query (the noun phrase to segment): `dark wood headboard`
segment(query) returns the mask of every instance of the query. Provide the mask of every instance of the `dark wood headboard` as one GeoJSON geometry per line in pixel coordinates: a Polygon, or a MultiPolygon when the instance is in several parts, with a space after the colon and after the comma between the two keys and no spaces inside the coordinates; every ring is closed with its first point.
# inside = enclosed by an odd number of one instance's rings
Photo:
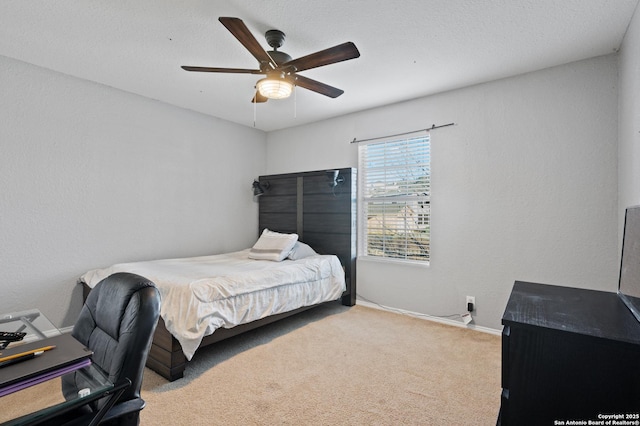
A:
{"type": "Polygon", "coordinates": [[[347,288],[342,297],[342,303],[351,306],[355,304],[356,290],[356,190],[357,173],[354,167],[306,172],[260,176],[259,181],[262,186],[267,188],[264,194],[259,197],[259,233],[267,228],[273,231],[299,234],[299,240],[309,245],[320,254],[333,254],[337,256],[345,269],[347,288]],[[332,186],[334,170],[338,170],[337,184],[332,186]]]}

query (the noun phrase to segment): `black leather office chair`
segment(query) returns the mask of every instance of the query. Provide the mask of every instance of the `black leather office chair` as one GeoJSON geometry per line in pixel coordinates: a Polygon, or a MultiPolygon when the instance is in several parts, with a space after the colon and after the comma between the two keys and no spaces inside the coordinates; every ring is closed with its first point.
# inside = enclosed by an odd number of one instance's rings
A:
{"type": "MultiPolygon", "coordinates": [[[[132,383],[108,411],[101,423],[111,425],[139,425],[139,412],[144,408],[145,403],[140,394],[144,368],[159,315],[160,307],[160,293],[152,282],[140,276],[129,273],[116,273],[99,282],[89,294],[72,332],[73,336],[86,346],[94,351],[92,361],[108,375],[110,381],[115,383],[127,377],[132,383]]],[[[62,388],[65,395],[75,395],[83,386],[83,379],[80,374],[63,376],[62,388]]],[[[82,417],[82,413],[74,413],[73,417],[78,420],[82,417]]]]}

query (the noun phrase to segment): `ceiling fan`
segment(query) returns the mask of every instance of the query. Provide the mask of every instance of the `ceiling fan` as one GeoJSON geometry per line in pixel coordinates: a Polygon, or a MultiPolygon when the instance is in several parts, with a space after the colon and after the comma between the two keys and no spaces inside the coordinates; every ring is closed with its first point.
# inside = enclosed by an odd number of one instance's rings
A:
{"type": "Polygon", "coordinates": [[[189,66],[180,67],[187,71],[222,73],[234,73],[263,74],[267,76],[256,83],[256,92],[251,102],[265,102],[269,99],[280,99],[288,97],[291,93],[294,86],[299,86],[332,98],[340,96],[345,91],[297,74],[298,72],[360,57],[359,52],[354,43],[348,42],[292,60],[288,54],[277,50],[284,44],[285,34],[278,30],[270,30],[265,33],[265,38],[273,50],[265,51],[240,18],[220,17],[219,20],[259,62],[259,69],[225,68],[189,66]]]}

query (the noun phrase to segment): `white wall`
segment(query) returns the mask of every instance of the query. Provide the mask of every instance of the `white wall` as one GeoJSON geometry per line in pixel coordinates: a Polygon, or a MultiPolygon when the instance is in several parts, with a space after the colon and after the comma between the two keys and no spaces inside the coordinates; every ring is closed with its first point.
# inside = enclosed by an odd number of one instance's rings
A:
{"type": "Polygon", "coordinates": [[[255,241],[257,234],[257,206],[251,194],[251,179],[265,172],[265,136],[262,132],[36,67],[0,56],[0,183],[0,271],[0,312],[38,307],[59,327],[74,324],[82,302],[77,277],[87,270],[123,261],[208,254],[245,248],[255,241]]]}
{"type": "Polygon", "coordinates": [[[629,206],[640,205],[640,7],[638,7],[631,21],[621,47],[619,59],[619,190],[619,229],[622,230],[624,219],[624,209],[629,206]]]}
{"type": "Polygon", "coordinates": [[[365,298],[384,305],[421,313],[446,315],[464,312],[466,294],[476,296],[476,325],[497,329],[514,280],[520,280],[615,291],[617,279],[617,56],[609,55],[445,93],[268,134],[268,174],[350,166],[357,167],[357,147],[348,141],[403,132],[451,122],[457,125],[432,132],[432,260],[429,268],[358,260],[358,293],[365,298]]]}

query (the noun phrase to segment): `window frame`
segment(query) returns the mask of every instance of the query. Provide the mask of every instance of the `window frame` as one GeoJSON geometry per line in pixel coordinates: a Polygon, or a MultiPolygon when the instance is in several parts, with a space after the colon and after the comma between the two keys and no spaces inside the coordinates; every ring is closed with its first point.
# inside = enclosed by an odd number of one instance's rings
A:
{"type": "Polygon", "coordinates": [[[431,260],[431,140],[428,130],[415,134],[377,139],[358,145],[358,195],[357,200],[358,222],[358,257],[368,260],[391,262],[413,263],[428,266],[431,260]],[[378,243],[370,242],[373,229],[379,236],[378,243]],[[423,208],[428,205],[428,212],[418,212],[418,208],[423,208]],[[377,225],[371,220],[378,217],[377,225]],[[399,172],[398,177],[388,177],[399,172]],[[369,213],[377,210],[375,216],[369,213]],[[380,253],[371,253],[373,249],[380,253]]]}

